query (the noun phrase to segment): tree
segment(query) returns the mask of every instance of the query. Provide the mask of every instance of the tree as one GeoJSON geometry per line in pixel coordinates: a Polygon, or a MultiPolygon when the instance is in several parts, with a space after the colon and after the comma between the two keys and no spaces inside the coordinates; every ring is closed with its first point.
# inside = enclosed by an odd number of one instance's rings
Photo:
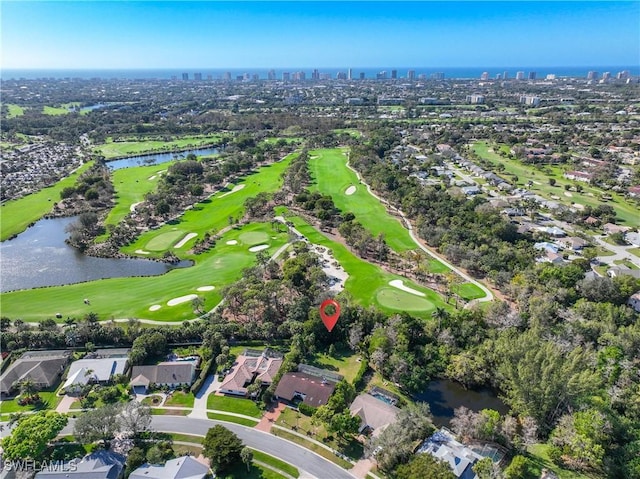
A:
{"type": "Polygon", "coordinates": [[[504,471],[505,479],[535,479],[536,475],[532,467],[533,465],[530,460],[525,457],[520,455],[516,455],[512,460],[510,464],[504,471]]]}
{"type": "Polygon", "coordinates": [[[426,453],[421,453],[413,456],[408,463],[399,465],[396,470],[394,478],[399,479],[455,479],[455,476],[448,465],[444,462],[438,460],[430,454],[426,453]]]}
{"type": "Polygon", "coordinates": [[[151,415],[149,406],[144,405],[137,401],[132,401],[125,404],[121,409],[119,419],[120,430],[134,437],[140,433],[149,430],[151,422],[151,415]]]}
{"type": "Polygon", "coordinates": [[[210,460],[210,464],[213,471],[218,474],[231,465],[241,460],[241,453],[243,445],[240,439],[231,431],[220,425],[216,425],[209,429],[206,436],[203,441],[203,455],[210,460]]]}
{"type": "Polygon", "coordinates": [[[78,441],[84,444],[88,444],[99,440],[106,444],[115,436],[119,429],[119,419],[118,421],[119,407],[117,404],[109,404],[102,407],[85,412],[77,418],[74,427],[74,435],[78,441]]]}
{"type": "Polygon", "coordinates": [[[26,398],[31,398],[37,393],[38,389],[34,381],[30,378],[26,378],[19,382],[19,386],[20,395],[26,398]]]}
{"type": "Polygon", "coordinates": [[[246,447],[243,447],[240,453],[240,455],[242,462],[247,466],[247,470],[249,473],[251,466],[251,464],[253,460],[253,453],[250,448],[246,447]]]}
{"type": "Polygon", "coordinates": [[[477,475],[479,479],[498,479],[503,476],[501,476],[499,467],[493,463],[492,458],[486,457],[475,463],[472,469],[477,475]]]}
{"type": "Polygon", "coordinates": [[[52,411],[46,411],[19,418],[10,436],[3,439],[1,443],[3,450],[3,457],[5,460],[30,459],[37,460],[41,459],[50,441],[55,438],[67,423],[68,419],[65,415],[52,411]]]}
{"type": "Polygon", "coordinates": [[[146,462],[146,458],[144,450],[138,447],[133,447],[129,452],[127,456],[126,465],[126,469],[125,478],[133,471],[142,465],[146,462]]]}

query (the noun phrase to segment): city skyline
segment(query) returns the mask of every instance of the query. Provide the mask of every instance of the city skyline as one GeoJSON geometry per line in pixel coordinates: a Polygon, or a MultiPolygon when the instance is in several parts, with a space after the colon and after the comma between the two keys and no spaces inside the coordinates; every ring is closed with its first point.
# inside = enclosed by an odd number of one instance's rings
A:
{"type": "Polygon", "coordinates": [[[327,68],[340,64],[357,68],[378,65],[428,65],[447,67],[518,65],[573,66],[584,65],[634,65],[638,64],[640,27],[637,20],[640,10],[639,2],[264,2],[2,2],[2,69],[153,69],[260,68],[265,69],[296,65],[300,68],[327,68]]]}

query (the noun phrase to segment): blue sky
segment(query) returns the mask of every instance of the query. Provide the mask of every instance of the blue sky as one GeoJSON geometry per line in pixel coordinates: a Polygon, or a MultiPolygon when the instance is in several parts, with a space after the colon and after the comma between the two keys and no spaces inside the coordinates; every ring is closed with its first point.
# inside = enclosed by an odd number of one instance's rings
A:
{"type": "Polygon", "coordinates": [[[382,65],[443,67],[532,65],[555,66],[609,65],[637,65],[640,61],[640,2],[547,1],[543,2],[456,2],[341,2],[168,2],[109,2],[95,1],[57,2],[1,1],[1,47],[2,68],[85,68],[89,69],[156,68],[320,67],[341,66],[365,67],[382,65]]]}

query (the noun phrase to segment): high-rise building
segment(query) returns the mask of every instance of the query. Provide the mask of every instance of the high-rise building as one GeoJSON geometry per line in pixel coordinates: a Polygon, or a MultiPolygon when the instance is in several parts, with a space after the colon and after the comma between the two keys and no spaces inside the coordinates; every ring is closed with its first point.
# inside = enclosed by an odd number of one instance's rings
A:
{"type": "Polygon", "coordinates": [[[524,71],[518,71],[516,74],[516,80],[524,80],[524,71]]]}
{"type": "Polygon", "coordinates": [[[314,69],[312,73],[311,79],[314,80],[318,80],[320,79],[320,75],[318,70],[316,69],[314,69]]]}
{"type": "Polygon", "coordinates": [[[484,95],[481,95],[475,94],[473,95],[467,95],[466,98],[466,102],[469,104],[482,104],[486,101],[484,95]]]}
{"type": "Polygon", "coordinates": [[[336,77],[336,79],[341,80],[346,80],[347,78],[347,74],[344,72],[337,72],[336,77]]]}
{"type": "Polygon", "coordinates": [[[443,72],[435,72],[430,75],[430,78],[433,80],[444,80],[445,76],[445,73],[443,72]]]}
{"type": "Polygon", "coordinates": [[[378,79],[387,79],[387,71],[382,71],[378,73],[376,77],[378,79]]]}
{"type": "Polygon", "coordinates": [[[283,72],[282,75],[282,80],[285,81],[289,81],[290,79],[290,73],[288,72],[283,72]]]}
{"type": "Polygon", "coordinates": [[[520,103],[530,106],[538,106],[540,103],[540,98],[536,96],[521,96],[519,100],[520,103]]]}
{"type": "Polygon", "coordinates": [[[611,79],[611,73],[609,72],[604,72],[602,78],[603,81],[607,81],[611,79]]]}
{"type": "Polygon", "coordinates": [[[528,73],[528,79],[531,80],[536,80],[537,74],[537,72],[533,71],[532,71],[528,73]]]}
{"type": "Polygon", "coordinates": [[[202,73],[194,73],[194,80],[199,81],[203,80],[202,79],[202,73]]]}
{"type": "Polygon", "coordinates": [[[597,80],[599,75],[600,74],[596,71],[589,71],[587,74],[587,80],[597,80]]]}
{"type": "Polygon", "coordinates": [[[276,75],[275,70],[272,69],[268,71],[267,77],[270,82],[276,80],[276,75]]]}
{"type": "Polygon", "coordinates": [[[495,78],[497,79],[495,80],[500,80],[502,79],[502,75],[501,73],[497,73],[495,78]]]}
{"type": "Polygon", "coordinates": [[[224,80],[227,81],[231,81],[232,77],[231,72],[225,72],[224,76],[224,80]]]}
{"type": "Polygon", "coordinates": [[[504,80],[507,80],[508,78],[508,71],[504,71],[502,76],[504,80]]]}
{"type": "Polygon", "coordinates": [[[186,81],[187,79],[188,81],[189,77],[188,73],[182,73],[182,80],[186,81]]]}
{"type": "Polygon", "coordinates": [[[391,78],[393,79],[397,79],[397,69],[396,71],[395,69],[391,71],[391,78]]]}
{"type": "Polygon", "coordinates": [[[359,78],[360,80],[364,80],[365,78],[365,72],[360,72],[359,74],[359,78]]]}
{"type": "Polygon", "coordinates": [[[630,75],[629,71],[625,70],[617,73],[616,78],[622,80],[624,80],[629,79],[630,75]]]}
{"type": "Polygon", "coordinates": [[[489,73],[485,71],[485,72],[482,73],[480,77],[480,80],[485,81],[489,80],[489,73]]]}
{"type": "Polygon", "coordinates": [[[348,80],[352,80],[353,79],[352,74],[352,70],[350,67],[348,70],[347,78],[348,80]]]}
{"type": "Polygon", "coordinates": [[[407,74],[407,78],[410,80],[415,80],[415,70],[408,70],[407,74]]]}

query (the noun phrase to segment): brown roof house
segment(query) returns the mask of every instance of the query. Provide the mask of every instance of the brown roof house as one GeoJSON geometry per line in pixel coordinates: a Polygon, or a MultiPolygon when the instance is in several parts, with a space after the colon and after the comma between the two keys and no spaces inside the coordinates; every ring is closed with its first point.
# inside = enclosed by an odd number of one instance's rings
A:
{"type": "Polygon", "coordinates": [[[248,392],[246,387],[260,379],[262,385],[267,386],[271,384],[283,361],[282,355],[276,352],[267,349],[263,351],[246,350],[242,355],[238,356],[231,369],[222,382],[219,389],[220,393],[242,396],[246,396],[248,392]]]}
{"type": "Polygon", "coordinates": [[[17,394],[20,382],[27,379],[33,381],[34,384],[41,389],[46,389],[54,387],[58,384],[71,356],[71,351],[57,350],[55,351],[27,351],[17,360],[11,364],[2,376],[0,376],[0,393],[4,396],[11,396],[17,394]]]}
{"type": "Polygon", "coordinates": [[[197,361],[174,361],[164,362],[151,366],[133,366],[132,371],[130,385],[136,393],[145,393],[150,387],[167,386],[171,388],[175,388],[186,385],[189,386],[194,382],[197,361]]]}
{"type": "Polygon", "coordinates": [[[276,389],[275,394],[276,398],[286,401],[293,404],[297,404],[301,402],[312,407],[318,407],[327,404],[329,398],[333,392],[337,383],[343,378],[340,375],[324,370],[301,364],[298,366],[298,372],[292,372],[284,374],[280,380],[276,389]]]}
{"type": "Polygon", "coordinates": [[[350,407],[350,411],[353,416],[359,416],[361,420],[359,432],[373,431],[375,436],[375,431],[380,432],[388,425],[396,421],[397,414],[401,411],[399,408],[369,394],[364,393],[356,397],[350,407]]]}

